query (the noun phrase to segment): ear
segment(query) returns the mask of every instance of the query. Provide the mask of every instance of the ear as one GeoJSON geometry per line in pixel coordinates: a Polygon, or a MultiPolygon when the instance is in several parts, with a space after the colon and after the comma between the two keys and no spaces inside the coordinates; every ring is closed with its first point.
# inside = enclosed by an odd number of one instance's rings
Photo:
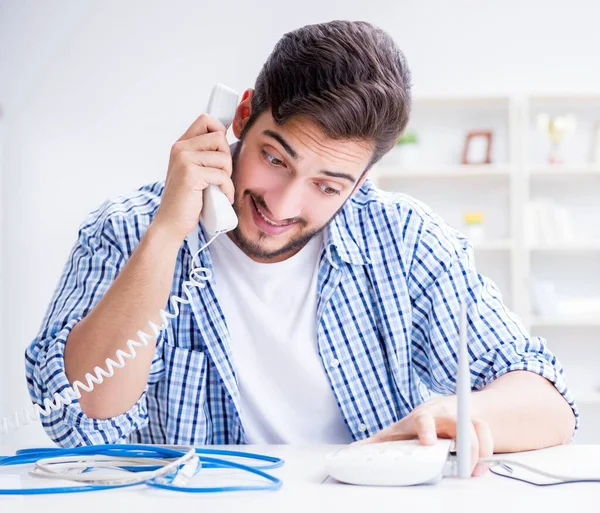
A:
{"type": "Polygon", "coordinates": [[[234,119],[232,123],[232,127],[235,137],[239,139],[241,134],[242,130],[251,114],[251,102],[254,90],[250,88],[244,91],[241,101],[236,109],[236,113],[234,119]]]}

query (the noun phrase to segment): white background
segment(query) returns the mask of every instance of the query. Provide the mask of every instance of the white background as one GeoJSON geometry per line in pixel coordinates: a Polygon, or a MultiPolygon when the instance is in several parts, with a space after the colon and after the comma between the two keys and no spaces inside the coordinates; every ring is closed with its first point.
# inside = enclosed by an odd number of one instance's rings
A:
{"type": "MultiPolygon", "coordinates": [[[[241,91],[252,86],[260,67],[281,35],[302,25],[339,18],[368,20],[389,31],[407,56],[412,71],[415,94],[507,94],[540,92],[599,91],[600,5],[594,1],[442,1],[342,1],[262,2],[143,1],[66,2],[0,1],[0,94],[1,178],[0,417],[28,404],[23,368],[23,351],[35,335],[83,217],[108,197],[164,177],[171,145],[204,109],[211,87],[217,80],[241,91]]],[[[4,443],[26,445],[47,441],[40,427],[31,427],[13,434],[4,443]]]]}

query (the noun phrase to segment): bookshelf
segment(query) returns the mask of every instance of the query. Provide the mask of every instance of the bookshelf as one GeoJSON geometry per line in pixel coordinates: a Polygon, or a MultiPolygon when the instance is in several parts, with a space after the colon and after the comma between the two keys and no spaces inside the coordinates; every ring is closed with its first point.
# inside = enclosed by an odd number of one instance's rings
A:
{"type": "Polygon", "coordinates": [[[485,236],[473,244],[478,272],[491,278],[499,288],[506,303],[521,319],[532,335],[543,336],[563,363],[571,386],[588,406],[594,403],[600,410],[600,375],[596,370],[600,361],[600,200],[600,163],[592,159],[595,129],[600,120],[600,94],[544,94],[464,97],[414,97],[412,119],[406,130],[418,136],[409,159],[403,146],[396,147],[373,168],[372,178],[383,189],[404,192],[429,205],[451,225],[468,234],[464,219],[467,212],[480,212],[484,214],[485,236]],[[562,163],[549,163],[550,143],[539,127],[544,114],[553,117],[572,114],[576,121],[574,131],[561,145],[562,163]],[[491,163],[463,164],[462,157],[466,134],[471,131],[491,130],[492,134],[491,163]],[[553,294],[543,296],[547,303],[553,296],[556,300],[552,310],[536,301],[542,292],[551,289],[553,294]],[[543,227],[541,221],[548,210],[557,217],[549,217],[557,226],[543,227]]]}
{"type": "Polygon", "coordinates": [[[411,121],[405,133],[414,132],[418,138],[418,154],[408,161],[394,149],[373,168],[372,177],[383,189],[405,192],[429,205],[450,224],[462,230],[464,226],[464,215],[468,212],[484,212],[485,235],[482,240],[473,240],[475,258],[482,273],[490,276],[499,287],[507,304],[516,311],[522,311],[519,275],[521,261],[517,257],[519,247],[515,209],[520,207],[513,199],[517,169],[517,149],[514,131],[518,121],[518,112],[513,98],[500,96],[455,97],[414,97],[411,121]],[[493,132],[491,147],[491,163],[463,164],[462,159],[466,133],[473,129],[487,129],[493,132]]]}

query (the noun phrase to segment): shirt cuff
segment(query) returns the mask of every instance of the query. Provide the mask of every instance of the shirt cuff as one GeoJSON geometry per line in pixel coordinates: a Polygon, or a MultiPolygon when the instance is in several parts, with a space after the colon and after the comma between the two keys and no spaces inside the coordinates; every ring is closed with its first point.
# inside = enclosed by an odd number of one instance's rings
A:
{"type": "Polygon", "coordinates": [[[567,387],[565,376],[561,371],[557,370],[555,366],[542,359],[534,358],[530,358],[515,362],[504,367],[497,371],[484,382],[484,387],[501,376],[509,372],[522,370],[532,372],[544,377],[551,382],[571,407],[575,418],[575,425],[572,437],[574,437],[579,427],[579,411],[573,396],[567,387]]]}
{"type": "MultiPolygon", "coordinates": [[[[82,410],[78,400],[74,399],[71,403],[42,418],[44,427],[53,440],[60,445],[68,446],[79,445],[91,445],[113,443],[125,440],[129,434],[148,425],[148,416],[145,389],[139,399],[127,412],[111,418],[101,420],[88,417],[82,410]]],[[[40,378],[45,390],[44,398],[48,397],[52,399],[57,392],[64,394],[70,386],[64,367],[64,350],[68,335],[80,319],[73,319],[68,322],[62,330],[55,335],[46,348],[45,358],[40,361],[39,366],[40,378]]],[[[88,393],[81,389],[82,394],[88,393]]]]}

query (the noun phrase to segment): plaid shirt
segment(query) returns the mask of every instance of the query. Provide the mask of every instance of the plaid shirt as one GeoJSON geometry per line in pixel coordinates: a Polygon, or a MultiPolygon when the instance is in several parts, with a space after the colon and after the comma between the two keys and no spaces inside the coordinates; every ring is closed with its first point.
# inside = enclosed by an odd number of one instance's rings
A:
{"type": "MultiPolygon", "coordinates": [[[[380,191],[368,179],[325,230],[318,280],[317,333],[318,351],[345,423],[354,440],[364,438],[405,417],[413,408],[434,396],[456,392],[459,300],[468,303],[468,340],[472,386],[477,391],[508,371],[529,370],[550,380],[579,416],[560,364],[541,338],[529,336],[518,318],[504,306],[499,291],[491,281],[476,272],[471,243],[422,204],[406,195],[380,191]]],[[[247,442],[239,416],[240,394],[232,361],[227,326],[211,279],[202,290],[192,286],[192,305],[181,305],[181,312],[159,336],[147,386],[136,404],[127,412],[104,421],[86,417],[77,401],[41,419],[49,436],[61,446],[121,442],[184,444],[234,444],[247,442]]],[[[164,183],[157,182],[104,203],[84,220],[38,334],[26,351],[27,386],[36,404],[69,387],[64,368],[63,354],[68,333],[99,301],[135,249],[158,208],[164,183]]],[[[182,286],[190,271],[192,250],[186,240],[178,252],[171,293],[184,298],[182,286]]],[[[200,254],[201,266],[212,269],[209,250],[200,254]]],[[[204,234],[199,230],[199,244],[204,243],[204,234]]]]}

